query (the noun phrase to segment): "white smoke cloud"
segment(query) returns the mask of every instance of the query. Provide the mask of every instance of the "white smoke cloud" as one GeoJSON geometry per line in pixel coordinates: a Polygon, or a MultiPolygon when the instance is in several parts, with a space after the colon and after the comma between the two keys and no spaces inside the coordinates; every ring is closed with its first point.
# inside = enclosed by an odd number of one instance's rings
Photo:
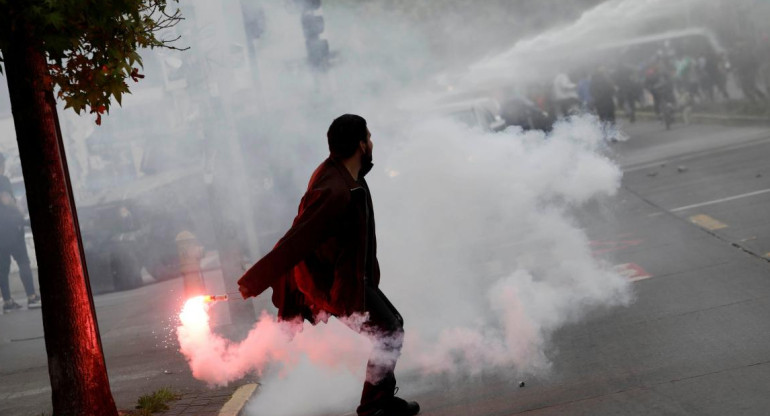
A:
{"type": "Polygon", "coordinates": [[[545,140],[542,134],[513,132],[492,134],[466,128],[445,120],[429,121],[414,128],[407,140],[385,162],[396,177],[379,176],[372,179],[384,288],[406,320],[406,341],[403,365],[431,372],[454,371],[457,367],[477,372],[503,365],[532,372],[548,368],[548,359],[542,354],[553,331],[575,319],[593,306],[624,304],[630,300],[628,282],[592,256],[586,235],[567,211],[593,199],[614,194],[620,185],[621,172],[615,164],[599,153],[604,145],[602,131],[594,119],[585,117],[560,124],[545,140]]]}
{"type": "MultiPolygon", "coordinates": [[[[514,369],[518,373],[541,374],[549,369],[548,342],[554,331],[594,308],[627,304],[631,299],[629,282],[592,256],[586,235],[567,212],[592,200],[616,193],[622,174],[616,165],[600,153],[605,144],[601,128],[594,118],[586,117],[567,121],[548,135],[518,132],[487,133],[441,119],[419,123],[405,133],[407,137],[371,175],[383,275],[382,288],[406,319],[406,340],[399,371],[425,376],[433,374],[472,374],[503,367],[514,369]]],[[[327,325],[309,326],[294,338],[271,318],[264,315],[245,340],[235,345],[211,334],[206,326],[204,336],[190,337],[185,327],[180,328],[180,344],[196,376],[213,384],[224,384],[256,369],[262,376],[263,389],[251,406],[252,414],[289,414],[322,407],[342,410],[356,401],[371,343],[334,319],[327,325]],[[330,392],[311,400],[290,401],[284,396],[296,390],[307,392],[322,375],[330,392]],[[263,373],[272,363],[280,369],[263,373]]]]}
{"type": "MultiPolygon", "coordinates": [[[[346,368],[353,372],[364,363],[370,344],[367,338],[355,336],[341,321],[333,320],[330,325],[306,326],[299,322],[281,322],[264,312],[245,339],[239,342],[233,342],[213,332],[210,326],[207,306],[200,297],[188,300],[180,316],[181,325],[177,329],[181,352],[185,355],[195,378],[206,381],[212,386],[222,386],[241,378],[251,371],[261,375],[266,370],[277,370],[279,375],[294,371],[294,367],[303,360],[308,360],[319,367],[346,368]]],[[[353,316],[343,320],[353,325],[362,321],[363,317],[353,316]]]]}
{"type": "MultiPolygon", "coordinates": [[[[329,41],[343,56],[328,75],[312,75],[300,66],[281,66],[304,57],[297,12],[280,5],[265,3],[268,31],[259,52],[264,111],[252,128],[267,139],[271,162],[293,173],[297,190],[303,187],[313,168],[326,156],[324,133],[332,118],[347,111],[367,117],[375,146],[375,168],[367,178],[373,191],[383,290],[404,316],[406,333],[403,353],[398,365],[397,376],[409,374],[427,383],[435,376],[472,374],[508,367],[518,374],[546,374],[555,358],[549,355],[549,341],[556,330],[585,316],[590,310],[628,304],[632,298],[629,282],[591,254],[588,237],[572,213],[592,202],[613,196],[620,186],[621,170],[607,155],[607,136],[593,116],[577,117],[557,124],[551,134],[513,129],[495,134],[471,129],[444,118],[419,119],[423,116],[396,112],[396,104],[421,91],[428,76],[418,62],[431,59],[416,33],[394,22],[378,20],[375,16],[356,16],[359,9],[324,3],[329,41]]],[[[272,318],[263,317],[242,343],[231,343],[206,332],[196,340],[180,332],[180,342],[196,376],[213,384],[224,384],[254,370],[260,374],[261,390],[246,411],[251,415],[282,415],[353,409],[359,396],[371,343],[333,318],[325,325],[305,326],[293,339],[272,318]]],[[[297,203],[296,190],[283,190],[297,203]]],[[[580,32],[574,27],[561,35],[580,32]]]]}

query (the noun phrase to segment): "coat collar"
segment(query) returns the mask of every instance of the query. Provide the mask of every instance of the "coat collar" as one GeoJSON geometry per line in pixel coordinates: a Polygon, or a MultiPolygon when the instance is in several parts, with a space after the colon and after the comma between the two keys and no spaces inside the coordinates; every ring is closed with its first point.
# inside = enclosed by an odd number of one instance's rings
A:
{"type": "Polygon", "coordinates": [[[351,190],[363,187],[360,183],[354,179],[350,173],[341,161],[331,156],[327,157],[327,162],[336,168],[342,176],[348,188],[351,190]]]}

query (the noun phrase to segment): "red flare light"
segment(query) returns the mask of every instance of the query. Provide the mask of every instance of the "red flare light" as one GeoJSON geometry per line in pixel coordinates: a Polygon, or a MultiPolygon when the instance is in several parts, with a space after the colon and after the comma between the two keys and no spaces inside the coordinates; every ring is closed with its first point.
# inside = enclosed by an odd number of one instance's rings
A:
{"type": "Polygon", "coordinates": [[[209,303],[217,301],[227,301],[228,299],[228,295],[224,294],[226,295],[205,295],[203,296],[203,300],[204,302],[209,303]]]}
{"type": "Polygon", "coordinates": [[[209,301],[205,301],[207,296],[197,296],[187,300],[179,316],[183,326],[187,327],[194,331],[201,331],[208,328],[209,317],[208,314],[209,301]]]}

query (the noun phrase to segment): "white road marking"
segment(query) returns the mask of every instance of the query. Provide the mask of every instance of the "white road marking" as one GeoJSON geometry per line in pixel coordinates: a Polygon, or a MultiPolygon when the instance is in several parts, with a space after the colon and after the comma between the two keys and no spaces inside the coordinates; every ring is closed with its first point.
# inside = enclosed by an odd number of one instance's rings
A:
{"type": "MultiPolygon", "coordinates": [[[[42,385],[37,388],[30,388],[19,391],[7,393],[4,399],[12,399],[44,394],[50,394],[51,389],[50,385],[42,385]]],[[[127,374],[110,377],[110,383],[130,381],[145,379],[160,374],[161,371],[155,370],[138,373],[127,374]]]]}
{"type": "Polygon", "coordinates": [[[669,210],[671,212],[677,212],[705,206],[712,205],[720,203],[763,194],[770,192],[770,189],[766,189],[747,193],[719,199],[704,202],[680,207],[669,210]]]}
{"type": "Polygon", "coordinates": [[[25,391],[15,392],[11,393],[4,397],[4,399],[14,399],[18,398],[31,396],[45,394],[50,394],[51,388],[49,387],[40,387],[40,388],[24,390],[25,391]]]}

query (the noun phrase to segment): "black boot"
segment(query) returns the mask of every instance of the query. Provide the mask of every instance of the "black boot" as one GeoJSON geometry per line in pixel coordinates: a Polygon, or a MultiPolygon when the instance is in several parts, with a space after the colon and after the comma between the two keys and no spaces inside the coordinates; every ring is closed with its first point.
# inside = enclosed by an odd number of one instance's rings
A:
{"type": "Polygon", "coordinates": [[[379,416],[381,415],[377,412],[383,409],[388,402],[392,399],[395,388],[395,380],[385,379],[376,384],[365,382],[362,393],[361,402],[357,409],[358,416],[379,416]]]}
{"type": "Polygon", "coordinates": [[[377,385],[366,382],[362,393],[362,400],[361,404],[357,409],[358,416],[412,416],[418,414],[420,410],[419,404],[414,401],[407,401],[395,396],[398,389],[395,385],[395,378],[389,377],[376,384],[377,385]]]}
{"type": "Polygon", "coordinates": [[[386,403],[384,410],[385,410],[384,415],[389,416],[410,416],[417,415],[420,410],[419,404],[415,401],[407,401],[398,397],[394,396],[386,403]]]}
{"type": "Polygon", "coordinates": [[[384,404],[384,407],[377,409],[367,413],[367,416],[412,416],[417,415],[420,411],[420,405],[415,401],[407,401],[398,397],[394,397],[384,404]]]}

